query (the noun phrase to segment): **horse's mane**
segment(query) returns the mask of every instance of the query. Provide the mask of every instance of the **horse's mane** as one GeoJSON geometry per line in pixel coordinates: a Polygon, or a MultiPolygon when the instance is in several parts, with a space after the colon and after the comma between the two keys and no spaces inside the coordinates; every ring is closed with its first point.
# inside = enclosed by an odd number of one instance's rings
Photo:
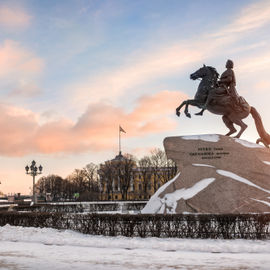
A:
{"type": "Polygon", "coordinates": [[[219,77],[219,73],[217,72],[216,68],[215,68],[211,66],[207,66],[207,68],[211,70],[211,72],[213,72],[216,76],[217,79],[219,77]]]}

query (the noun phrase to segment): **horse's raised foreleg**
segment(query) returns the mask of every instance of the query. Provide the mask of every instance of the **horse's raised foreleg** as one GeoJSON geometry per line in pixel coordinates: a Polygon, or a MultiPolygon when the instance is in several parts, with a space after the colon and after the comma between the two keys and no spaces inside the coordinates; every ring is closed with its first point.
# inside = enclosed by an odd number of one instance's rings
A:
{"type": "Polygon", "coordinates": [[[179,116],[180,116],[180,111],[183,106],[185,106],[184,112],[187,117],[191,118],[191,116],[189,112],[188,111],[188,107],[189,105],[196,106],[200,108],[201,104],[200,102],[199,102],[195,99],[189,99],[191,100],[186,100],[182,102],[180,106],[176,108],[176,115],[179,116]]]}
{"type": "Polygon", "coordinates": [[[180,114],[180,111],[183,106],[186,105],[186,104],[188,100],[184,101],[180,104],[180,106],[176,108],[176,114],[179,118],[180,114]]]}
{"type": "Polygon", "coordinates": [[[186,116],[190,118],[191,118],[191,114],[188,112],[188,106],[190,105],[195,106],[200,108],[201,104],[202,103],[195,99],[192,100],[187,100],[186,103],[185,109],[184,111],[186,116]]]}
{"type": "Polygon", "coordinates": [[[204,107],[200,112],[196,113],[195,114],[195,115],[202,116],[204,112],[206,109],[204,107]]]}

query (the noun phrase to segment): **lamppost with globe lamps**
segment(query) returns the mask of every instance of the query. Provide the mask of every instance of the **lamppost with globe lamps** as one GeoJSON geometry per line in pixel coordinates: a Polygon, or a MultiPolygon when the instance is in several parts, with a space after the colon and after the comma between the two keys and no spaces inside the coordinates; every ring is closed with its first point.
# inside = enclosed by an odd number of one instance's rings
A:
{"type": "Polygon", "coordinates": [[[30,167],[28,165],[25,167],[26,173],[27,174],[31,175],[33,178],[33,199],[32,201],[35,205],[37,202],[37,200],[35,190],[35,176],[39,174],[42,174],[42,169],[44,168],[40,165],[39,167],[36,166],[36,162],[33,160],[30,167]]]}

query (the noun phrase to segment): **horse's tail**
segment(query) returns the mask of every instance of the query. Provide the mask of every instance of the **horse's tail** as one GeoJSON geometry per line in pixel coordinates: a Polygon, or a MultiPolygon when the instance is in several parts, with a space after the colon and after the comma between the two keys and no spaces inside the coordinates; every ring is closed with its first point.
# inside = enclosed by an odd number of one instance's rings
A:
{"type": "Polygon", "coordinates": [[[256,143],[258,143],[262,142],[265,146],[269,148],[270,140],[270,135],[265,131],[260,114],[258,112],[255,108],[251,106],[251,108],[250,112],[252,116],[254,119],[257,131],[260,137],[261,138],[257,139],[256,143]]]}

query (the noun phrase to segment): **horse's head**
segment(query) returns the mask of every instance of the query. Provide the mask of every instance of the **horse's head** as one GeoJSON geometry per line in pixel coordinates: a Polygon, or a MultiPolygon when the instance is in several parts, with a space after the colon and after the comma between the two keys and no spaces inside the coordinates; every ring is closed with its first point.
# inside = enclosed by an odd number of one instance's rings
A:
{"type": "Polygon", "coordinates": [[[199,78],[208,78],[216,81],[219,75],[216,70],[216,69],[210,66],[203,65],[203,67],[198,70],[190,75],[190,79],[195,80],[199,78]]]}
{"type": "Polygon", "coordinates": [[[207,72],[207,68],[204,64],[203,67],[196,71],[190,75],[190,79],[195,80],[199,78],[202,78],[206,76],[207,72]]]}

